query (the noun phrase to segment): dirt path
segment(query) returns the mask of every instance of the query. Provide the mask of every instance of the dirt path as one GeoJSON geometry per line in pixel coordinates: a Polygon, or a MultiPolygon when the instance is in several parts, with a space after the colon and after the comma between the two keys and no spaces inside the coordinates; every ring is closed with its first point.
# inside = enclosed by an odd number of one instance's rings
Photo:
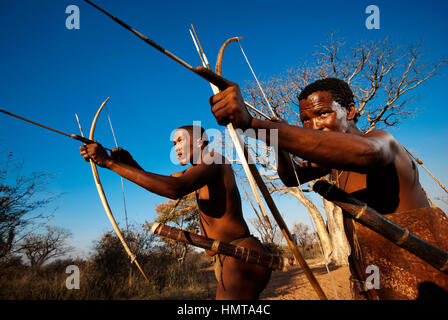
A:
{"type": "MultiPolygon", "coordinates": [[[[318,300],[319,298],[308,281],[304,273],[299,266],[292,266],[287,272],[277,271],[273,272],[269,283],[259,299],[266,300],[318,300]]],[[[330,272],[334,282],[337,294],[339,300],[352,300],[352,296],[350,290],[349,278],[350,274],[348,267],[330,268],[330,272]]],[[[312,271],[327,297],[331,300],[336,299],[332,283],[325,267],[325,265],[311,261],[307,261],[312,271]]]]}

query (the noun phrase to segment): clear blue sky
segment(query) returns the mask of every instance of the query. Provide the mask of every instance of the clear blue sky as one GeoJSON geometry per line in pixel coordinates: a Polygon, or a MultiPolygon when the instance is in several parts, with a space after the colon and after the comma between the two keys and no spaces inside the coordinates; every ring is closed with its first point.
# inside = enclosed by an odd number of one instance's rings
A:
{"type": "MultiPolygon", "coordinates": [[[[82,0],[0,1],[0,107],[70,133],[79,133],[74,114],[78,114],[86,132],[99,105],[106,97],[111,96],[108,108],[119,144],[130,151],[146,170],[162,174],[169,174],[183,169],[169,161],[171,145],[169,138],[173,128],[199,119],[206,129],[218,126],[209,110],[208,97],[212,94],[207,83],[156,51],[83,1],[82,0]],[[65,28],[66,7],[73,4],[80,8],[80,30],[69,30],[65,28]]],[[[446,33],[448,4],[444,1],[245,1],[115,1],[95,0],[98,4],[194,66],[201,64],[188,33],[190,22],[194,24],[209,59],[213,64],[220,46],[230,36],[243,36],[245,51],[259,76],[264,79],[281,72],[303,60],[311,60],[316,46],[335,30],[349,42],[389,37],[395,42],[407,44],[424,39],[428,56],[435,59],[448,55],[446,33]],[[365,8],[371,4],[378,5],[381,15],[381,30],[367,30],[365,26],[365,8]]],[[[92,241],[111,228],[96,192],[88,163],[80,159],[77,142],[0,114],[0,156],[10,151],[25,164],[24,173],[40,170],[57,175],[49,187],[49,191],[64,194],[51,208],[57,207],[51,224],[69,228],[73,233],[72,244],[79,248],[78,254],[87,254],[92,241]]],[[[446,136],[448,132],[445,121],[447,77],[446,73],[431,80],[416,91],[420,112],[414,119],[408,120],[392,132],[403,144],[418,155],[443,183],[448,184],[446,136]]],[[[129,218],[131,222],[141,223],[153,220],[155,205],[166,200],[125,182],[129,218]]],[[[241,84],[253,80],[240,52],[235,47],[227,50],[224,62],[224,76],[241,84]]],[[[99,171],[113,211],[120,224],[125,226],[119,177],[104,170],[99,171]]],[[[277,203],[287,221],[309,221],[303,208],[293,199],[281,197],[277,203]]],[[[114,147],[106,116],[102,116],[97,127],[96,138],[106,146],[114,147]]],[[[432,197],[443,196],[441,189],[421,170],[422,183],[432,197]]],[[[249,206],[244,204],[248,218],[252,216],[249,206]]]]}

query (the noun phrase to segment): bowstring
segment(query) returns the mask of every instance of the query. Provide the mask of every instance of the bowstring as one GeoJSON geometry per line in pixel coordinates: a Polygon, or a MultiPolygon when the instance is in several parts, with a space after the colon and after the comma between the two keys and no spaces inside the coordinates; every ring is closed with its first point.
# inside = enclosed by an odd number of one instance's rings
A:
{"type": "MultiPolygon", "coordinates": [[[[125,216],[126,226],[126,231],[128,232],[129,225],[128,224],[128,218],[126,200],[124,186],[124,182],[123,177],[120,176],[122,193],[123,200],[123,204],[125,216]]],[[[116,148],[118,148],[118,144],[117,141],[112,124],[110,116],[108,111],[108,107],[106,105],[106,112],[108,120],[112,134],[116,148]]]]}

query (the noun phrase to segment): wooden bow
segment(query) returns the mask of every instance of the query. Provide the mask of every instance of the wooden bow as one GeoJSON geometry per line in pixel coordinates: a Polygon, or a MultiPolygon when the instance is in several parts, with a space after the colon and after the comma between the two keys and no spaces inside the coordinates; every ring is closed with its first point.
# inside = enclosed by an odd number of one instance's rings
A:
{"type": "MultiPolygon", "coordinates": [[[[274,202],[255,165],[253,164],[249,165],[245,155],[244,151],[248,152],[247,148],[243,148],[244,143],[239,135],[235,130],[230,122],[228,128],[237,152],[246,171],[251,171],[271,211],[294,254],[297,260],[320,299],[327,300],[325,295],[306,262],[300,254],[292,239],[292,237],[280,213],[276,207],[274,202]]],[[[93,3],[89,0],[83,0],[104,14],[148,44],[184,67],[211,83],[214,91],[225,90],[229,84],[227,80],[221,77],[217,77],[215,73],[206,68],[200,69],[196,69],[178,57],[141,33],[131,27],[124,22],[93,3]]]]}
{"type": "MultiPolygon", "coordinates": [[[[107,200],[101,183],[96,165],[92,159],[89,159],[96,187],[101,200],[103,206],[106,212],[108,218],[112,225],[114,230],[121,242],[124,248],[131,260],[131,263],[135,263],[135,264],[140,271],[144,278],[148,281],[149,280],[145,273],[142,269],[137,260],[135,255],[131,251],[126,242],[115,220],[107,200]]],[[[94,140],[94,134],[98,118],[101,112],[109,99],[108,97],[101,105],[96,114],[92,122],[89,135],[89,140],[94,140]]]]}
{"type": "MultiPolygon", "coordinates": [[[[228,128],[235,145],[236,149],[244,168],[247,166],[251,173],[245,170],[249,180],[255,180],[274,218],[281,230],[287,242],[295,257],[313,288],[321,300],[328,300],[320,285],[317,281],[307,263],[298,250],[293,240],[292,236],[275,203],[256,166],[250,157],[250,155],[247,147],[242,140],[239,134],[236,132],[231,123],[226,127],[228,128]],[[239,153],[238,150],[242,150],[239,153]]],[[[234,41],[237,41],[241,38],[235,37],[226,41],[220,50],[217,60],[215,70],[218,75],[222,77],[222,63],[224,51],[228,44],[234,41]]]]}

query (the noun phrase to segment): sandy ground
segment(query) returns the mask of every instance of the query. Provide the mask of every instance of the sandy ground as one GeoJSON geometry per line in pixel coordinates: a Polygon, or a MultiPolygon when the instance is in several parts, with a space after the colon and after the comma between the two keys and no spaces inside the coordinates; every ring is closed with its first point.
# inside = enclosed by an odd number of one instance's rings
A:
{"type": "MultiPolygon", "coordinates": [[[[277,271],[273,272],[269,283],[261,295],[260,299],[265,300],[318,300],[319,298],[304,273],[299,266],[291,266],[287,272],[277,271]]],[[[330,268],[331,280],[329,275],[325,266],[317,261],[307,261],[313,273],[329,300],[352,300],[349,278],[350,274],[349,267],[330,268]]]]}
{"type": "MultiPolygon", "coordinates": [[[[267,286],[260,296],[260,300],[319,300],[319,298],[302,270],[299,266],[295,265],[288,268],[287,272],[278,271],[274,271],[267,286]]],[[[332,281],[324,264],[318,259],[316,260],[307,260],[307,262],[325,294],[329,300],[352,300],[349,278],[350,274],[349,267],[329,267],[332,281]]],[[[211,284],[209,288],[210,292],[213,292],[213,300],[216,289],[216,281],[213,270],[213,266],[203,270],[208,278],[211,284]]]]}

